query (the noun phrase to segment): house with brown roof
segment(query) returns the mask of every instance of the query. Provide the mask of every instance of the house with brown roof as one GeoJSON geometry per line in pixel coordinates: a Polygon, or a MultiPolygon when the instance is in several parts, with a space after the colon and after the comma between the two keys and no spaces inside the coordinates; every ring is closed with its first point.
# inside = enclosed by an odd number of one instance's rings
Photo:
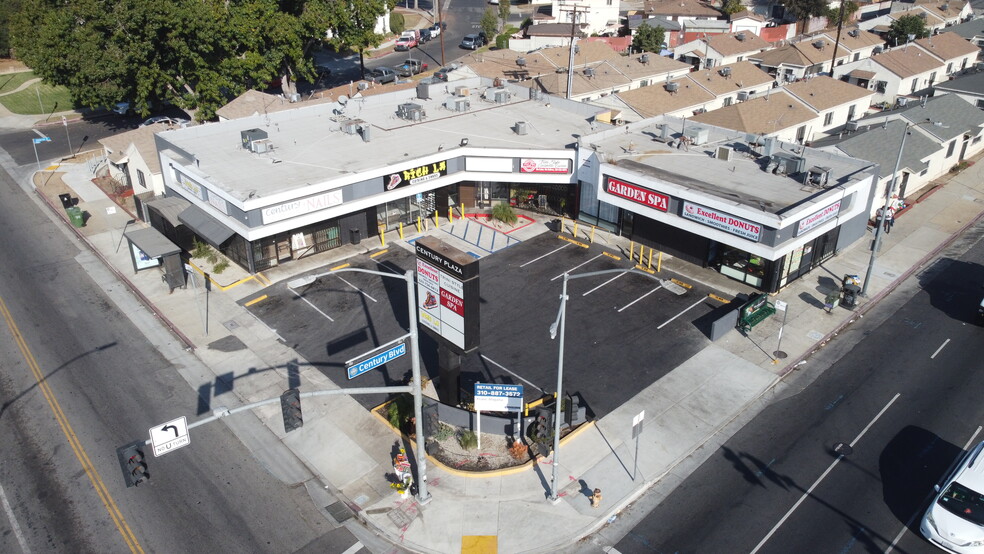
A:
{"type": "Polygon", "coordinates": [[[98,141],[102,147],[108,163],[109,175],[123,186],[132,188],[135,195],[151,194],[157,196],[164,194],[164,184],[154,136],[157,133],[169,130],[170,126],[162,122],[150,125],[103,138],[98,141]]]}
{"type": "Polygon", "coordinates": [[[518,51],[532,51],[543,48],[554,47],[565,47],[570,45],[573,27],[573,33],[576,39],[583,39],[590,35],[585,30],[585,26],[580,24],[562,23],[556,23],[549,20],[544,22],[534,18],[534,24],[525,28],[522,33],[522,38],[510,38],[509,48],[518,51]]]}
{"type": "Polygon", "coordinates": [[[834,70],[832,77],[865,87],[874,92],[873,103],[885,102],[892,105],[907,102],[906,96],[916,96],[927,94],[933,84],[947,78],[946,73],[947,64],[914,42],[907,45],[886,51],[869,58],[837,66],[834,70]]]}
{"type": "Polygon", "coordinates": [[[768,20],[764,17],[746,9],[731,15],[730,20],[731,25],[730,32],[738,32],[745,31],[753,33],[760,37],[762,30],[766,27],[768,20]]]}
{"type": "Polygon", "coordinates": [[[808,41],[787,44],[782,46],[753,55],[749,59],[771,75],[780,83],[786,83],[813,76],[828,71],[834,59],[841,63],[850,58],[850,52],[841,47],[837,47],[835,58],[834,49],[834,42],[822,36],[808,41]]]}
{"type": "MultiPolygon", "coordinates": [[[[905,6],[912,6],[912,4],[904,4],[900,2],[898,6],[903,8],[900,11],[896,11],[871,19],[859,22],[858,26],[865,30],[869,30],[884,36],[890,28],[892,23],[903,17],[910,16],[920,17],[924,20],[926,29],[931,33],[941,30],[947,25],[946,20],[935,13],[924,5],[916,5],[913,7],[905,8],[905,6]]],[[[894,43],[888,46],[896,46],[894,43]]]]}
{"type": "MultiPolygon", "coordinates": [[[[861,29],[855,25],[841,29],[838,46],[848,52],[847,59],[838,58],[837,65],[850,62],[857,61],[863,58],[867,58],[884,49],[884,40],[876,33],[861,29]]],[[[838,41],[838,36],[837,28],[824,30],[819,36],[832,44],[838,41]]]]}
{"type": "Polygon", "coordinates": [[[645,0],[644,5],[644,10],[647,15],[664,18],[673,21],[700,20],[721,19],[722,13],[708,2],[697,0],[645,0]]]}
{"type": "Polygon", "coordinates": [[[711,68],[745,60],[771,47],[768,43],[753,33],[744,31],[735,33],[727,33],[705,37],[682,45],[675,49],[675,53],[680,60],[690,63],[698,69],[711,68]]]}
{"type": "Polygon", "coordinates": [[[818,125],[819,118],[816,112],[783,89],[775,89],[762,96],[736,104],[693,116],[691,121],[698,124],[703,123],[734,130],[744,133],[776,137],[783,141],[802,143],[809,140],[814,127],[818,125]]]}
{"type": "Polygon", "coordinates": [[[808,106],[819,114],[821,120],[812,130],[814,136],[844,127],[849,122],[864,116],[871,104],[874,93],[866,89],[824,75],[790,84],[784,87],[787,92],[808,106]]]}
{"type": "Polygon", "coordinates": [[[978,60],[980,48],[956,33],[950,32],[945,32],[922,39],[917,39],[915,43],[931,54],[946,64],[945,75],[950,76],[966,68],[978,60]]]}

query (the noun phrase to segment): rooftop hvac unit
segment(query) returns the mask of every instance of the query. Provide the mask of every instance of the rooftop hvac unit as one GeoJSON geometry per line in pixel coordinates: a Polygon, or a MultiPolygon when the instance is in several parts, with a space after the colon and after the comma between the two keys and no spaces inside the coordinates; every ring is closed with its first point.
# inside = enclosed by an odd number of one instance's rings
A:
{"type": "Polygon", "coordinates": [[[806,184],[812,185],[818,187],[825,187],[829,179],[831,168],[822,166],[813,166],[808,170],[806,177],[806,184]]]}
{"type": "Polygon", "coordinates": [[[524,121],[518,121],[515,125],[515,130],[516,134],[521,135],[527,135],[527,123],[524,121]]]}
{"type": "Polygon", "coordinates": [[[416,88],[416,94],[418,99],[426,100],[431,98],[430,90],[432,85],[431,83],[421,81],[416,88]]]}
{"type": "Polygon", "coordinates": [[[851,29],[853,30],[849,31],[848,35],[855,38],[859,36],[861,34],[860,33],[859,29],[851,29]]]}
{"type": "Polygon", "coordinates": [[[746,38],[746,36],[744,32],[740,32],[736,34],[735,37],[738,41],[744,41],[746,38]]]}
{"type": "Polygon", "coordinates": [[[347,134],[353,135],[357,133],[358,127],[358,122],[355,120],[349,120],[342,122],[341,127],[342,131],[347,134]]]}
{"type": "Polygon", "coordinates": [[[516,62],[517,66],[521,67],[525,67],[526,65],[526,61],[524,57],[517,57],[516,62]]]}
{"type": "Polygon", "coordinates": [[[358,125],[358,129],[364,142],[370,142],[371,138],[371,126],[367,124],[358,125]]]}
{"type": "Polygon", "coordinates": [[[882,53],[884,49],[883,48],[882,46],[875,46],[872,51],[873,53],[873,55],[882,53]]]}
{"type": "Polygon", "coordinates": [[[717,148],[716,157],[719,159],[726,161],[730,161],[733,150],[731,147],[724,146],[720,146],[717,148]]]}
{"type": "Polygon", "coordinates": [[[639,59],[640,63],[644,64],[648,64],[649,62],[649,53],[645,53],[641,55],[639,59]]]}
{"type": "Polygon", "coordinates": [[[402,119],[416,122],[421,121],[425,115],[422,105],[411,103],[405,103],[398,106],[397,115],[402,119]]]}
{"type": "Polygon", "coordinates": [[[905,97],[897,97],[896,100],[896,104],[899,106],[906,106],[908,102],[909,99],[905,97]]]}
{"type": "Polygon", "coordinates": [[[252,141],[252,151],[257,154],[264,153],[268,152],[273,150],[272,142],[268,139],[265,138],[252,141]]]}
{"type": "Polygon", "coordinates": [[[823,49],[825,45],[825,43],[823,40],[819,40],[812,43],[813,46],[818,49],[823,49]]]}
{"type": "Polygon", "coordinates": [[[531,100],[540,100],[542,92],[538,89],[534,87],[532,87],[528,90],[530,90],[529,95],[531,100]]]}
{"type": "Polygon", "coordinates": [[[567,72],[567,68],[565,67],[558,67],[555,69],[555,73],[559,73],[558,74],[567,72]]]}
{"type": "Polygon", "coordinates": [[[707,128],[698,126],[691,126],[686,129],[683,134],[691,139],[691,143],[695,145],[701,145],[707,142],[709,134],[709,130],[707,128]]]}
{"type": "Polygon", "coordinates": [[[369,87],[369,83],[365,81],[362,81],[358,83],[358,90],[362,91],[363,90],[367,90],[369,87]]]}
{"type": "Polygon", "coordinates": [[[456,86],[454,94],[458,97],[466,97],[469,95],[469,91],[468,87],[464,86],[456,86]]]}
{"type": "Polygon", "coordinates": [[[659,125],[660,129],[660,140],[664,142],[670,140],[670,127],[668,123],[663,123],[659,125]]]}
{"type": "Polygon", "coordinates": [[[851,120],[853,121],[848,121],[846,125],[846,130],[850,132],[858,131],[859,123],[856,121],[851,120]]]}
{"type": "Polygon", "coordinates": [[[244,149],[252,150],[252,142],[256,140],[268,138],[267,132],[261,129],[255,128],[242,131],[241,132],[242,145],[244,149]]]}
{"type": "Polygon", "coordinates": [[[584,69],[584,75],[587,77],[593,77],[594,75],[594,69],[590,67],[588,67],[584,69]]]}
{"type": "Polygon", "coordinates": [[[672,93],[677,91],[679,86],[679,82],[667,82],[664,86],[667,91],[672,93]]]}
{"type": "Polygon", "coordinates": [[[763,155],[767,157],[771,157],[777,145],[777,138],[769,136],[771,137],[764,137],[763,140],[764,147],[763,150],[763,155]]]}
{"type": "Polygon", "coordinates": [[[722,76],[727,77],[731,75],[731,72],[732,68],[730,67],[721,67],[719,70],[719,74],[722,76]]]}
{"type": "Polygon", "coordinates": [[[497,104],[503,104],[508,103],[510,96],[509,92],[504,89],[498,89],[494,91],[493,96],[494,102],[497,104]]]}
{"type": "Polygon", "coordinates": [[[301,97],[299,93],[291,93],[289,97],[289,102],[291,103],[295,103],[299,102],[301,97]]]}
{"type": "Polygon", "coordinates": [[[448,110],[456,112],[463,112],[467,111],[470,107],[470,102],[467,98],[451,97],[446,100],[445,106],[448,110]]]}
{"type": "Polygon", "coordinates": [[[741,102],[749,99],[749,92],[747,91],[739,91],[737,94],[737,100],[741,102]]]}
{"type": "Polygon", "coordinates": [[[805,159],[801,157],[784,153],[776,153],[771,158],[772,165],[776,165],[773,173],[777,174],[790,175],[797,174],[805,170],[805,159]]]}

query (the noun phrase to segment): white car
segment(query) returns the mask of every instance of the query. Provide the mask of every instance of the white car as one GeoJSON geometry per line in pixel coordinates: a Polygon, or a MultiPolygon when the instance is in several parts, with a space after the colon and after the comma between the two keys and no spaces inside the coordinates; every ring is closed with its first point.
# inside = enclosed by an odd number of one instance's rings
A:
{"type": "Polygon", "coordinates": [[[959,554],[970,553],[984,553],[984,494],[977,491],[984,491],[984,459],[980,458],[984,446],[984,441],[969,451],[942,484],[935,487],[938,493],[922,519],[919,530],[930,542],[946,551],[959,554]]]}

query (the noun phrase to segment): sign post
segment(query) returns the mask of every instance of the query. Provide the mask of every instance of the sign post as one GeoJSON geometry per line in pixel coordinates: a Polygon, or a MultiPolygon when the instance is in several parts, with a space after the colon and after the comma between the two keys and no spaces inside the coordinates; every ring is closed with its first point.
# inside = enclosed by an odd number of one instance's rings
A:
{"type": "Polygon", "coordinates": [[[787,307],[787,302],[777,300],[774,305],[776,310],[783,311],[783,318],[778,335],[777,348],[773,355],[774,355],[773,364],[777,364],[779,359],[783,359],[787,357],[786,353],[780,350],[782,334],[788,312],[787,307]]]}
{"type": "Polygon", "coordinates": [[[46,136],[45,137],[37,138],[32,139],[34,151],[35,152],[38,171],[42,170],[41,169],[37,148],[37,144],[45,142],[50,142],[51,138],[46,136]]]}
{"type": "Polygon", "coordinates": [[[638,463],[639,437],[643,429],[643,424],[645,411],[643,410],[633,418],[632,429],[632,437],[636,440],[635,449],[635,461],[632,476],[632,480],[635,481],[638,463]]]}
{"type": "Polygon", "coordinates": [[[474,383],[474,404],[477,416],[478,448],[481,449],[481,426],[481,410],[505,412],[503,411],[521,413],[523,408],[523,386],[511,384],[492,384],[474,383]]]}

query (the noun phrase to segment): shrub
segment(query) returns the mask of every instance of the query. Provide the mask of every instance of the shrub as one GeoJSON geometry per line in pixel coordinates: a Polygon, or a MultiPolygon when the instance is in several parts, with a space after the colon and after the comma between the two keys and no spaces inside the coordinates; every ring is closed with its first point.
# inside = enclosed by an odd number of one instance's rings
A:
{"type": "Polygon", "coordinates": [[[469,430],[465,430],[459,435],[458,440],[460,446],[466,450],[471,450],[477,448],[477,435],[473,431],[469,430]]]}
{"type": "Polygon", "coordinates": [[[511,206],[504,204],[498,204],[492,208],[492,218],[507,224],[514,224],[518,219],[511,206]]]}
{"type": "Polygon", "coordinates": [[[956,173],[961,171],[967,168],[970,164],[966,161],[962,161],[952,166],[949,171],[952,173],[956,173]]]}
{"type": "Polygon", "coordinates": [[[210,253],[211,247],[207,243],[201,242],[196,239],[194,241],[194,247],[191,253],[193,258],[205,258],[210,253]]]}
{"type": "Polygon", "coordinates": [[[413,405],[412,396],[405,394],[401,394],[395,398],[387,407],[387,419],[393,427],[401,431],[406,422],[409,421],[413,414],[413,405]]]}
{"type": "Polygon", "coordinates": [[[517,440],[513,442],[512,446],[509,447],[509,452],[511,456],[515,459],[520,461],[528,458],[528,446],[517,440]]]}
{"type": "Polygon", "coordinates": [[[454,428],[451,426],[442,422],[440,422],[433,436],[434,439],[438,441],[442,441],[446,440],[451,437],[454,433],[454,428]]]}
{"type": "Polygon", "coordinates": [[[390,17],[390,27],[391,31],[397,35],[400,35],[405,29],[405,19],[403,15],[399,13],[395,12],[391,12],[390,17]]]}
{"type": "Polygon", "coordinates": [[[228,268],[230,264],[228,260],[223,259],[217,263],[213,267],[213,272],[216,274],[221,274],[224,270],[228,268]]]}

